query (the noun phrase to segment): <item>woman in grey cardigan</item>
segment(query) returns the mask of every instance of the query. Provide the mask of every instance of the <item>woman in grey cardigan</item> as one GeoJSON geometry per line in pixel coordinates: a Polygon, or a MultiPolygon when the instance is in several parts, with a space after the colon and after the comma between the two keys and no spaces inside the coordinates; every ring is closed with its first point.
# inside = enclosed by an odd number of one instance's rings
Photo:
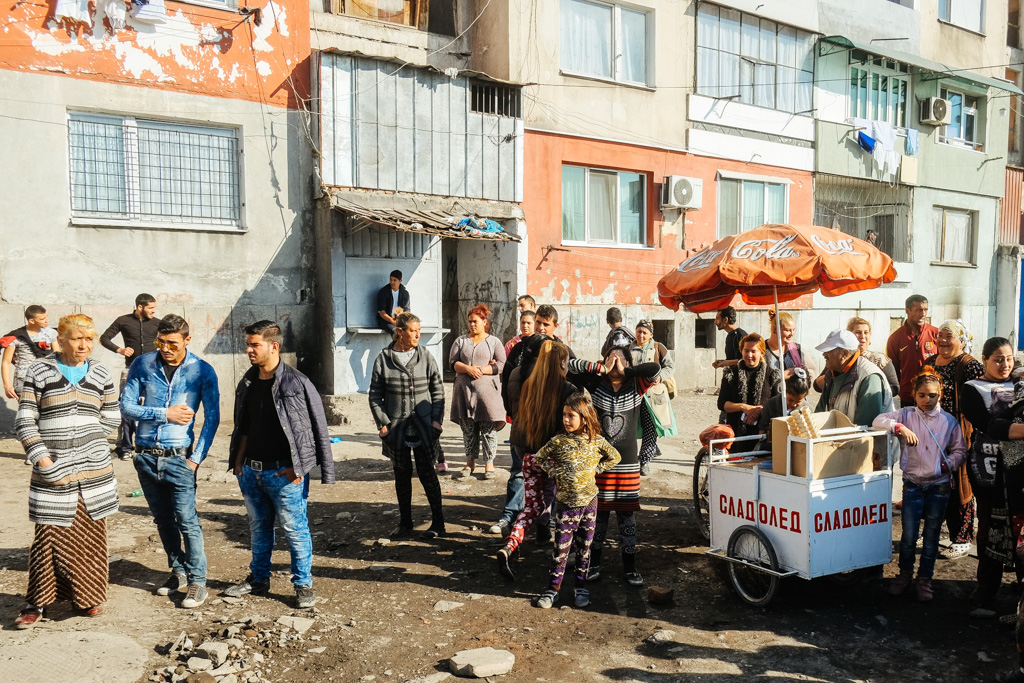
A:
{"type": "Polygon", "coordinates": [[[96,334],[91,317],[79,314],[62,317],[57,331],[62,350],[58,356],[36,360],[27,371],[16,420],[16,432],[33,467],[29,492],[29,519],[37,525],[29,554],[27,604],[15,622],[16,629],[31,629],[43,615],[43,608],[58,600],[69,600],[84,616],[98,616],[106,599],[108,569],[105,518],[118,510],[116,485],[106,436],[120,423],[116,387],[107,367],[89,359],[96,334]]]}
{"type": "Polygon", "coordinates": [[[432,524],[424,534],[427,539],[445,535],[440,486],[433,464],[440,453],[439,439],[444,411],[444,392],[441,375],[433,356],[419,345],[421,323],[418,317],[410,313],[402,313],[396,320],[395,341],[381,352],[374,363],[369,391],[369,404],[382,441],[384,454],[392,461],[395,474],[395,484],[400,513],[400,524],[391,537],[409,536],[413,530],[411,506],[411,478],[413,462],[431,508],[432,524]]]}
{"type": "MultiPolygon", "coordinates": [[[[674,362],[670,351],[661,343],[653,340],[653,325],[650,320],[644,319],[637,324],[636,331],[637,344],[632,348],[634,366],[648,362],[658,362],[661,368],[654,383],[665,382],[674,375],[674,362]]],[[[657,433],[649,405],[641,409],[640,420],[642,439],[639,458],[642,476],[649,476],[651,472],[650,461],[661,453],[657,443],[657,433]]]]}

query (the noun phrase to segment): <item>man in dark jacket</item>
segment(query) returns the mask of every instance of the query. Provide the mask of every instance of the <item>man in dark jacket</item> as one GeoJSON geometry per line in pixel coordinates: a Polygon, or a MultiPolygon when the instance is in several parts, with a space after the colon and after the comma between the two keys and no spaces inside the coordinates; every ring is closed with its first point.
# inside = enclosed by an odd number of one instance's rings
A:
{"type": "MultiPolygon", "coordinates": [[[[124,389],[129,368],[134,361],[143,354],[152,351],[160,321],[156,316],[156,300],[151,294],[141,293],[135,298],[135,310],[131,313],[119,316],[100,337],[101,344],[109,350],[125,357],[125,367],[120,376],[120,394],[124,389]],[[112,340],[120,334],[123,346],[119,346],[112,340]]],[[[130,460],[134,451],[135,421],[123,416],[118,431],[115,453],[123,460],[130,460]]]]}
{"type": "Polygon", "coordinates": [[[307,515],[309,474],[318,464],[321,468],[321,484],[331,484],[335,482],[334,464],[325,414],[320,396],[307,377],[280,359],[281,329],[275,322],[263,320],[245,328],[247,355],[253,367],[245,373],[236,390],[234,412],[235,427],[230,440],[229,463],[238,479],[249,517],[252,552],[249,575],[240,583],[228,588],[224,594],[233,598],[248,594],[265,595],[269,592],[275,518],[279,519],[288,542],[297,609],[307,609],[316,603],[312,587],[312,544],[307,515]]]}
{"type": "Polygon", "coordinates": [[[403,275],[400,270],[393,270],[390,275],[390,283],[378,291],[376,298],[376,304],[379,326],[389,334],[394,334],[394,323],[397,316],[396,309],[401,308],[404,313],[410,311],[410,295],[402,283],[403,275]]]}

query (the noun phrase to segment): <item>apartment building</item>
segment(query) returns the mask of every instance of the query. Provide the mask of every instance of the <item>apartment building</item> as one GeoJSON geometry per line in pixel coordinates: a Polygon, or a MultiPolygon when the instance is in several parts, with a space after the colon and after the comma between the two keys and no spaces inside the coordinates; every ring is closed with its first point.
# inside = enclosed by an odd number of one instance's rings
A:
{"type": "MultiPolygon", "coordinates": [[[[47,306],[53,325],[59,315],[80,311],[92,316],[101,332],[116,316],[133,311],[135,295],[147,291],[158,299],[158,314],[179,313],[191,323],[193,350],[215,365],[228,405],[235,381],[247,367],[242,329],[249,322],[268,317],[282,324],[290,358],[306,369],[316,357],[312,327],[311,210],[312,171],[309,122],[303,106],[309,90],[309,16],[305,3],[277,0],[240,8],[233,0],[153,1],[146,3],[13,3],[3,8],[4,47],[0,52],[0,116],[5,128],[6,189],[0,199],[0,262],[0,323],[7,329],[23,324],[22,309],[31,303],[47,306]]],[[[95,355],[117,369],[124,360],[97,346],[95,355]]]]}
{"type": "Polygon", "coordinates": [[[475,25],[488,22],[504,3],[456,3],[433,0],[316,1],[311,8],[313,86],[317,112],[318,167],[322,192],[316,211],[318,303],[322,340],[322,384],[334,395],[367,390],[374,358],[391,339],[381,330],[374,300],[392,270],[400,270],[411,295],[411,310],[422,319],[422,345],[443,361],[454,338],[465,333],[466,312],[477,303],[491,307],[492,332],[507,338],[517,326],[516,297],[526,290],[526,224],[524,220],[524,145],[522,88],[513,80],[474,70],[484,50],[476,41],[475,25]],[[465,229],[465,220],[490,221],[501,230],[465,229]]]}

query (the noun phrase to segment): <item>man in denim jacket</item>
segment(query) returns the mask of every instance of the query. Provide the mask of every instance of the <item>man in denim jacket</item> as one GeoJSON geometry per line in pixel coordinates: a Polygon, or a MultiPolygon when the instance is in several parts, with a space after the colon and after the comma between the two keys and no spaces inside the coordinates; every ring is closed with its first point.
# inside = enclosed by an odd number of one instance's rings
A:
{"type": "Polygon", "coordinates": [[[275,537],[275,519],[279,522],[289,547],[296,608],[303,609],[313,607],[316,600],[312,587],[312,543],[307,514],[310,472],[318,465],[321,469],[321,484],[332,484],[335,480],[333,455],[322,400],[307,376],[280,360],[281,328],[272,321],[263,320],[245,328],[247,355],[253,367],[245,373],[235,392],[234,428],[229,449],[229,464],[238,479],[249,519],[252,556],[249,575],[241,582],[225,590],[225,596],[266,595],[270,588],[271,559],[275,537]]]}
{"type": "Polygon", "coordinates": [[[172,314],[162,318],[157,330],[156,344],[159,351],[144,354],[131,365],[121,400],[122,415],[137,422],[134,461],[142,490],[154,517],[172,575],[155,593],[166,596],[184,590],[187,595],[180,605],[188,610],[200,606],[206,600],[206,559],[202,531],[196,508],[196,471],[208,452],[219,424],[219,392],[217,376],[212,366],[186,349],[190,339],[189,326],[182,317],[172,314]],[[201,403],[205,420],[197,441],[194,436],[194,418],[201,403]]]}

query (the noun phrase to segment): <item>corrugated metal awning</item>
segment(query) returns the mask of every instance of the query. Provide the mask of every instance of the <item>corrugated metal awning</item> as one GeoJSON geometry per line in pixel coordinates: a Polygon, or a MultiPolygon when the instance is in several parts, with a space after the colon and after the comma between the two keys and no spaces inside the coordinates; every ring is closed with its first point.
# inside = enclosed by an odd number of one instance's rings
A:
{"type": "MultiPolygon", "coordinates": [[[[330,198],[332,208],[350,215],[358,221],[364,221],[381,225],[400,231],[434,235],[444,238],[488,240],[512,242],[521,242],[521,237],[507,232],[493,233],[477,231],[469,231],[456,227],[456,223],[472,214],[433,210],[369,207],[358,204],[331,192],[330,198]]],[[[473,215],[479,218],[487,218],[487,216],[473,215]]]]}
{"type": "Polygon", "coordinates": [[[1020,88],[1010,81],[981,75],[968,70],[951,67],[925,58],[920,56],[891,49],[871,43],[862,43],[843,36],[825,36],[820,41],[848,49],[858,49],[868,53],[894,61],[903,63],[935,74],[940,77],[958,80],[962,82],[982,85],[999,89],[1018,95],[1024,94],[1020,88]]]}

